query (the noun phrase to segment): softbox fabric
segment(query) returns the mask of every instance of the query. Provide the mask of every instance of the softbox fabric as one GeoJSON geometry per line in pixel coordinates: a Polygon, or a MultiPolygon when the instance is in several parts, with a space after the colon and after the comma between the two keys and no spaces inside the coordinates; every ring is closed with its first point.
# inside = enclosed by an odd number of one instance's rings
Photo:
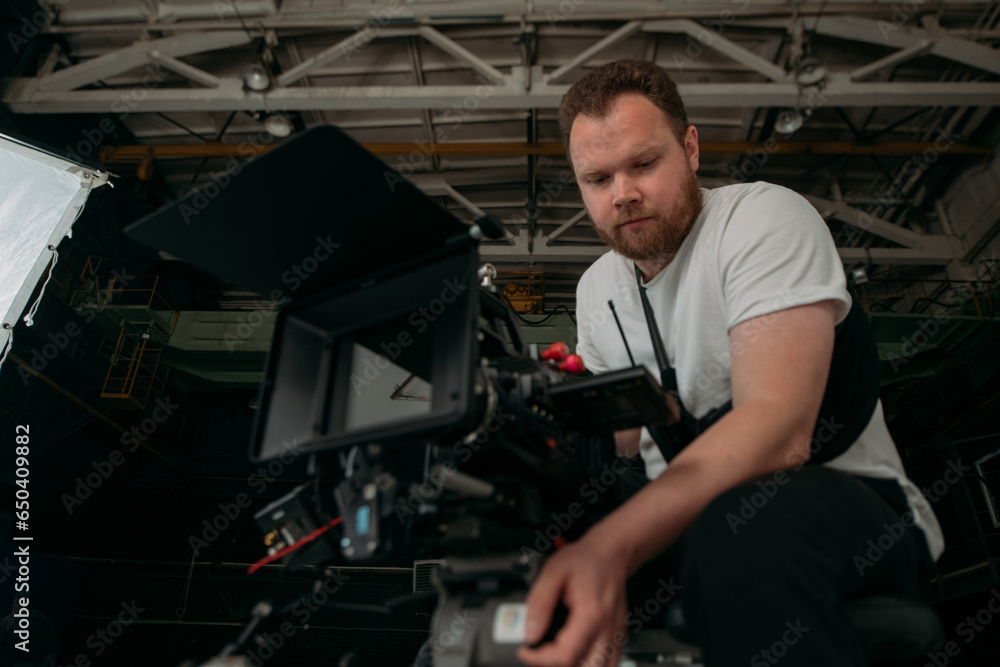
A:
{"type": "Polygon", "coordinates": [[[0,319],[0,369],[8,351],[13,330],[38,281],[52,262],[54,255],[49,246],[56,247],[70,229],[92,188],[106,183],[105,175],[57,157],[16,140],[0,135],[0,319]]]}

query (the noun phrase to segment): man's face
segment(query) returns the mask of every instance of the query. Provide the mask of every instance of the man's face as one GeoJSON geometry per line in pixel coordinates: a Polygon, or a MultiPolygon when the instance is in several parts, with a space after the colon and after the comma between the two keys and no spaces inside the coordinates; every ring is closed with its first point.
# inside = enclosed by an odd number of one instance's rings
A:
{"type": "Polygon", "coordinates": [[[645,97],[637,94],[624,94],[615,101],[606,117],[600,119],[582,115],[575,119],[570,136],[570,151],[574,168],[584,202],[596,232],[605,243],[624,256],[637,261],[672,258],[689,232],[702,206],[702,195],[695,171],[698,166],[697,132],[692,125],[687,128],[683,147],[678,141],[664,113],[645,97]]]}

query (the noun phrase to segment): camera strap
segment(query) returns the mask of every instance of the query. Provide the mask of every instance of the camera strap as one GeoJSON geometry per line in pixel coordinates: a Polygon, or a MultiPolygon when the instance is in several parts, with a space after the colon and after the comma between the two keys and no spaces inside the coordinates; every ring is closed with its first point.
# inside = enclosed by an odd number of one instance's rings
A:
{"type": "MultiPolygon", "coordinates": [[[[829,374],[811,446],[812,451],[811,464],[825,463],[846,451],[860,435],[871,419],[878,401],[880,385],[878,353],[864,312],[852,290],[852,306],[847,316],[837,327],[829,374]]],[[[700,419],[693,416],[683,405],[677,387],[676,372],[670,365],[639,268],[634,265],[637,282],[654,352],[661,374],[661,386],[678,400],[682,422],[665,427],[653,426],[647,427],[668,461],[681,449],[706,430],[732,408],[731,400],[709,412],[700,419]]]]}
{"type": "Polygon", "coordinates": [[[636,278],[644,313],[651,339],[655,357],[661,374],[661,385],[664,390],[677,394],[676,371],[670,366],[661,336],[657,327],[655,317],[644,286],[643,287],[641,271],[638,266],[634,264],[636,278]]]}
{"type": "Polygon", "coordinates": [[[674,397],[680,409],[681,419],[679,423],[668,425],[646,425],[668,463],[681,450],[724,414],[731,409],[731,401],[720,407],[713,410],[702,419],[695,418],[684,406],[679,394],[675,371],[669,362],[653,311],[646,292],[638,266],[634,265],[636,278],[645,317],[650,335],[655,357],[660,370],[662,388],[674,397]]]}

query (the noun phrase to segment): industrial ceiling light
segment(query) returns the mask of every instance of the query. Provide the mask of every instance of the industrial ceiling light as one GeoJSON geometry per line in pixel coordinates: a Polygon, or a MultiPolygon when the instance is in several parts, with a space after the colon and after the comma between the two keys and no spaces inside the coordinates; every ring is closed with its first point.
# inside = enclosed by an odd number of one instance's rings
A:
{"type": "Polygon", "coordinates": [[[854,284],[864,284],[869,280],[866,268],[864,267],[858,267],[851,270],[851,279],[854,284]]]}
{"type": "Polygon", "coordinates": [[[281,138],[289,136],[293,132],[294,128],[289,119],[284,116],[276,114],[272,114],[267,116],[264,122],[267,132],[276,137],[281,138]]]}
{"type": "Polygon", "coordinates": [[[801,128],[805,121],[805,116],[797,109],[787,109],[779,113],[775,121],[775,129],[782,134],[790,135],[801,128]]]}
{"type": "Polygon", "coordinates": [[[260,92],[266,90],[270,84],[270,77],[267,71],[262,65],[256,63],[247,67],[243,72],[242,76],[244,85],[247,89],[260,92]]]}
{"type": "Polygon", "coordinates": [[[820,84],[825,78],[827,73],[827,69],[824,63],[817,58],[809,56],[802,59],[797,65],[795,69],[796,82],[801,86],[812,86],[820,84]]]}

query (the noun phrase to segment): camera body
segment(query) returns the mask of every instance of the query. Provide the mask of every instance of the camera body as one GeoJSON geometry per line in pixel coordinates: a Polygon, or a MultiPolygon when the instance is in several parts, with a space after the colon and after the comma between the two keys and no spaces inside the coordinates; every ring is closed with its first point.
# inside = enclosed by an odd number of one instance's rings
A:
{"type": "MultiPolygon", "coordinates": [[[[587,486],[625,465],[615,459],[612,431],[664,420],[666,402],[646,369],[634,368],[600,376],[578,377],[541,358],[536,347],[525,345],[516,316],[490,285],[480,284],[476,234],[468,234],[432,257],[382,273],[287,309],[279,316],[251,454],[258,461],[268,460],[288,449],[314,456],[314,472],[323,483],[288,495],[297,508],[322,507],[327,513],[288,533],[294,537],[340,516],[335,549],[344,563],[380,562],[410,552],[432,557],[454,554],[528,553],[554,517],[574,514],[572,525],[560,529],[560,539],[572,539],[616,503],[615,494],[587,486]]],[[[260,512],[260,526],[267,535],[302,514],[275,505],[260,512]]],[[[317,562],[300,554],[287,562],[317,562]]]]}

